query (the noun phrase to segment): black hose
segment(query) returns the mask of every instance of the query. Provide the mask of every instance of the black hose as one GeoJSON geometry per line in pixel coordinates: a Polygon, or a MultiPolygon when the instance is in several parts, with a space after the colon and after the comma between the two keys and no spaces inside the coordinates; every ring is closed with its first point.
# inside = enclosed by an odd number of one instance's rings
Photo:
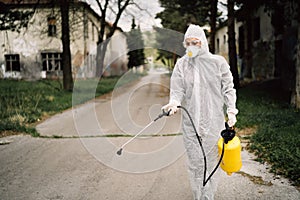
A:
{"type": "Polygon", "coordinates": [[[195,132],[200,146],[203,154],[204,164],[204,171],[203,186],[203,188],[210,179],[216,171],[218,168],[221,162],[224,155],[224,141],[223,139],[223,144],[221,156],[216,166],[210,174],[208,178],[206,179],[207,168],[207,164],[206,155],[202,144],[202,140],[199,135],[197,131],[193,121],[188,111],[185,107],[181,106],[178,106],[178,108],[180,108],[184,110],[188,116],[195,132]]]}

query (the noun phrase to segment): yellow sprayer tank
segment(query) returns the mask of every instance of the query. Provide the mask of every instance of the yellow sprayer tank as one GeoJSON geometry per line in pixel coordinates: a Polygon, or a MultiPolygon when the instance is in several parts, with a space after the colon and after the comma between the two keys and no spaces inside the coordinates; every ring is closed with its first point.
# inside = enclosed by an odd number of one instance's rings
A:
{"type": "MultiPolygon", "coordinates": [[[[230,175],[234,172],[236,172],[240,170],[242,165],[241,154],[241,144],[239,139],[237,136],[233,136],[235,137],[226,144],[223,145],[225,146],[224,155],[221,164],[220,164],[222,169],[229,175],[230,175]]],[[[219,156],[221,156],[223,144],[223,138],[220,138],[218,142],[218,148],[219,156]]]]}

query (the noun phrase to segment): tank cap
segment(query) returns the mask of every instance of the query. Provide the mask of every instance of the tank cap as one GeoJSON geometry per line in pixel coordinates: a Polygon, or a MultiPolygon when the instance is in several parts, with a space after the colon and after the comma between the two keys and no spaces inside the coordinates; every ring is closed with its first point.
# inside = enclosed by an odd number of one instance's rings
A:
{"type": "Polygon", "coordinates": [[[233,127],[229,127],[226,121],[225,124],[225,128],[226,129],[222,130],[221,135],[223,138],[226,145],[229,141],[231,141],[235,136],[235,131],[233,127]]]}

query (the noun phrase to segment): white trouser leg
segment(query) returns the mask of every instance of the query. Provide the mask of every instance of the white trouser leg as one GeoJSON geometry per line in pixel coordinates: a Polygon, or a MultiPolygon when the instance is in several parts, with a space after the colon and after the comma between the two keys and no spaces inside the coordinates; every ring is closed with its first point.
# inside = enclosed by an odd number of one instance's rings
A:
{"type": "MultiPolygon", "coordinates": [[[[209,182],[206,183],[205,187],[203,187],[204,166],[203,155],[196,136],[184,136],[184,142],[187,153],[188,159],[188,168],[190,179],[191,188],[194,196],[195,200],[214,200],[214,194],[217,188],[218,169],[212,177],[209,182]]],[[[206,180],[215,166],[218,160],[218,155],[217,144],[210,144],[214,148],[208,150],[204,149],[206,151],[211,150],[208,152],[204,152],[206,153],[207,165],[206,180]]]]}

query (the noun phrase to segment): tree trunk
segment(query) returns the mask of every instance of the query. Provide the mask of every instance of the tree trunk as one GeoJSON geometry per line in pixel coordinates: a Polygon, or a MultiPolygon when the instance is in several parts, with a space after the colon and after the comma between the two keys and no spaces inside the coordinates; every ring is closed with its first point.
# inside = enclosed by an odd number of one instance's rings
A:
{"type": "MultiPolygon", "coordinates": [[[[104,63],[105,53],[103,50],[103,45],[105,33],[106,19],[106,12],[109,1],[110,0],[105,0],[105,4],[103,8],[101,6],[101,2],[97,0],[98,5],[101,11],[101,26],[100,30],[98,34],[97,50],[96,57],[96,77],[101,77],[103,72],[103,67],[104,63]]],[[[106,48],[105,49],[106,51],[106,48]]]]}
{"type": "Polygon", "coordinates": [[[211,3],[211,8],[210,25],[211,29],[210,36],[210,52],[214,54],[215,52],[215,42],[216,26],[217,9],[218,0],[212,0],[211,3]]]}
{"type": "Polygon", "coordinates": [[[105,56],[107,49],[109,39],[107,40],[106,40],[100,44],[98,44],[97,49],[97,56],[96,61],[97,65],[96,72],[96,76],[100,78],[102,76],[105,69],[104,68],[104,62],[105,56]]]}
{"type": "Polygon", "coordinates": [[[239,77],[237,67],[237,59],[235,33],[235,24],[234,9],[234,5],[235,1],[233,0],[228,0],[228,29],[229,53],[229,59],[230,69],[233,75],[234,82],[234,86],[237,90],[239,87],[239,77]]]}
{"type": "Polygon", "coordinates": [[[62,28],[62,40],[63,50],[62,57],[63,77],[63,84],[64,90],[71,91],[72,91],[73,87],[72,69],[71,60],[70,44],[69,29],[69,0],[62,0],[60,1],[61,11],[61,16],[62,20],[61,24],[62,28]]]}
{"type": "MultiPolygon", "coordinates": [[[[110,1],[109,0],[105,0],[103,7],[100,0],[96,0],[96,2],[101,12],[101,26],[98,38],[99,38],[98,43],[97,52],[96,65],[96,75],[97,77],[101,77],[104,67],[104,60],[108,43],[108,42],[103,43],[104,41],[105,31],[105,27],[107,23],[106,20],[106,12],[110,1]]],[[[116,14],[116,18],[109,32],[106,36],[106,37],[105,41],[112,37],[114,33],[117,28],[117,25],[122,14],[126,8],[130,3],[131,0],[118,0],[114,3],[116,3],[118,7],[118,11],[114,14],[116,14]]]]}
{"type": "Polygon", "coordinates": [[[298,29],[297,38],[296,55],[295,60],[296,58],[295,67],[296,67],[295,72],[296,72],[295,79],[295,89],[292,93],[291,104],[295,106],[298,109],[300,109],[300,25],[300,11],[299,13],[300,7],[300,3],[298,0],[298,29]]]}
{"type": "Polygon", "coordinates": [[[102,55],[102,43],[98,43],[97,45],[96,60],[96,77],[100,77],[99,78],[102,76],[102,72],[101,61],[103,56],[102,55]]]}

